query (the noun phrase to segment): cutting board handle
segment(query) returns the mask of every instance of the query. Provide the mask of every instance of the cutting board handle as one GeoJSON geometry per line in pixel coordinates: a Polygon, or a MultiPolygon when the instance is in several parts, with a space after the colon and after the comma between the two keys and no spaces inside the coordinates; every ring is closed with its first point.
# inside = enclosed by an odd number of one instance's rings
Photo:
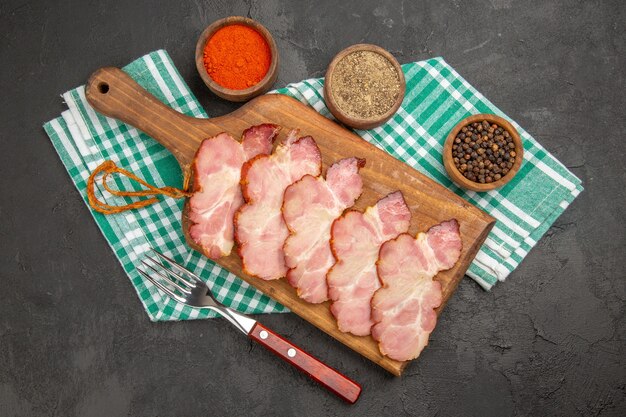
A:
{"type": "Polygon", "coordinates": [[[204,134],[198,123],[199,119],[187,116],[174,110],[163,103],[143,88],[122,70],[114,67],[106,67],[98,70],[91,75],[86,86],[86,98],[93,108],[104,115],[118,119],[141,130],[162,144],[176,157],[183,168],[189,161],[183,156],[182,149],[189,147],[195,151],[198,145],[197,136],[204,134]]]}

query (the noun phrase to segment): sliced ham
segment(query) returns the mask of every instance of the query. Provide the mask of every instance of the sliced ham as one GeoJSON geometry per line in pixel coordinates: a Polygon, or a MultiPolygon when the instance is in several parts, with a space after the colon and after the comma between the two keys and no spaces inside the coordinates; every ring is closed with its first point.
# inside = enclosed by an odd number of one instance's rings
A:
{"type": "Polygon", "coordinates": [[[380,352],[400,362],[416,358],[427,344],[429,336],[436,324],[437,316],[434,309],[441,305],[442,299],[441,284],[433,279],[438,272],[452,268],[459,258],[462,246],[458,221],[450,220],[433,227],[426,233],[420,233],[414,238],[406,233],[382,245],[378,262],[378,273],[383,285],[375,294],[372,300],[372,314],[375,324],[372,329],[372,337],[378,341],[380,352]]]}
{"type": "Polygon", "coordinates": [[[372,296],[380,287],[376,269],[376,263],[381,245],[386,241],[394,238],[408,230],[411,214],[400,191],[387,195],[363,213],[351,210],[334,222],[331,231],[331,248],[337,261],[327,275],[328,293],[332,301],[331,311],[337,320],[339,330],[361,336],[368,335],[373,324],[370,305],[372,296]]]}
{"type": "Polygon", "coordinates": [[[298,296],[311,303],[320,303],[328,299],[326,275],[335,262],[330,246],[330,231],[333,221],[339,217],[345,209],[352,206],[361,193],[363,184],[358,170],[365,165],[365,160],[352,157],[340,160],[327,169],[326,179],[308,175],[286,188],[282,210],[284,219],[290,234],[284,244],[285,263],[288,268],[287,277],[290,284],[297,289],[298,296]]]}
{"type": "Polygon", "coordinates": [[[318,176],[321,171],[321,157],[320,152],[313,138],[309,136],[297,139],[297,131],[291,131],[283,143],[279,144],[271,155],[260,155],[243,165],[241,177],[242,190],[246,202],[235,215],[235,237],[239,246],[239,253],[242,260],[244,273],[266,280],[273,280],[285,276],[287,269],[284,258],[283,245],[289,233],[281,212],[283,197],[286,188],[306,175],[318,176]]]}
{"type": "Polygon", "coordinates": [[[202,249],[206,256],[215,259],[230,254],[234,243],[234,233],[233,218],[235,213],[244,202],[240,186],[240,177],[242,165],[248,160],[260,154],[270,154],[272,146],[272,142],[279,129],[277,125],[266,124],[252,127],[244,132],[240,143],[227,133],[222,133],[214,137],[206,139],[202,142],[196,154],[193,164],[194,179],[193,184],[193,194],[189,202],[189,219],[192,223],[189,232],[190,236],[202,249]]]}

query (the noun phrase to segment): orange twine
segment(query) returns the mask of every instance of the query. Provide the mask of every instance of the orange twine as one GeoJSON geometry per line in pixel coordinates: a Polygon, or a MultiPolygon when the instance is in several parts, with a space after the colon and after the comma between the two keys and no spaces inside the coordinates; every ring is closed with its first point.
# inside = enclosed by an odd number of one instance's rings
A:
{"type": "MultiPolygon", "coordinates": [[[[103,214],[113,214],[148,206],[157,202],[158,198],[156,196],[163,195],[177,199],[192,196],[191,192],[172,187],[163,187],[159,188],[149,184],[145,181],[128,171],[124,169],[117,167],[113,161],[107,160],[97,167],[91,174],[87,183],[87,193],[90,206],[95,210],[103,214]],[[154,196],[150,198],[141,200],[122,206],[113,206],[100,201],[95,195],[95,186],[96,176],[101,173],[105,173],[102,177],[102,182],[104,189],[113,195],[123,197],[133,197],[154,196]],[[133,180],[147,188],[146,190],[134,191],[123,191],[111,189],[107,183],[108,177],[114,173],[118,173],[127,177],[133,180]]],[[[185,178],[184,187],[187,188],[188,184],[188,178],[185,178]]]]}

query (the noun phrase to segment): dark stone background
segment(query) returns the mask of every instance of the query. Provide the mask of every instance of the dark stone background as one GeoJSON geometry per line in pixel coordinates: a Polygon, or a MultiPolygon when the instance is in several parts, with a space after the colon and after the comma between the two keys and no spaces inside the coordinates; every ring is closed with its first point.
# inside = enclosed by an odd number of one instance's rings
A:
{"type": "Polygon", "coordinates": [[[225,1],[141,1],[128,1],[0,2],[0,195],[0,416],[67,416],[384,415],[459,416],[626,415],[625,327],[624,314],[626,265],[625,194],[625,4],[621,1],[515,1],[511,0],[403,2],[324,1],[318,4],[275,0],[240,3],[225,1]],[[401,378],[394,378],[292,314],[262,316],[262,321],[360,382],[365,389],[359,402],[350,408],[259,347],[254,347],[223,320],[166,324],[149,322],[124,274],[74,188],[41,125],[65,109],[58,94],[85,82],[90,72],[105,65],[123,65],[152,50],[165,47],[210,115],[221,115],[237,107],[213,97],[199,79],[192,60],[196,38],[207,24],[227,15],[248,15],[263,22],[276,38],[282,57],[278,86],[322,74],[336,51],[363,40],[389,48],[402,63],[441,55],[481,92],[514,118],[584,181],[586,190],[562,216],[508,280],[487,293],[466,278],[442,315],[429,347],[401,378]]]}

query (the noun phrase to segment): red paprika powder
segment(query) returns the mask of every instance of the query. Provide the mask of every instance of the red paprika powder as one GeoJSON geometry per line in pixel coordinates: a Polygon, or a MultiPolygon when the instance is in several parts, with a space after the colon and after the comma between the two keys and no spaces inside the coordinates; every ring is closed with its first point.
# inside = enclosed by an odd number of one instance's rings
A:
{"type": "Polygon", "coordinates": [[[271,52],[268,44],[264,37],[254,29],[248,26],[239,24],[233,24],[221,28],[215,32],[207,42],[204,49],[204,65],[209,75],[215,82],[223,87],[236,90],[242,90],[253,86],[262,80],[268,72],[271,62],[271,52]]]}

